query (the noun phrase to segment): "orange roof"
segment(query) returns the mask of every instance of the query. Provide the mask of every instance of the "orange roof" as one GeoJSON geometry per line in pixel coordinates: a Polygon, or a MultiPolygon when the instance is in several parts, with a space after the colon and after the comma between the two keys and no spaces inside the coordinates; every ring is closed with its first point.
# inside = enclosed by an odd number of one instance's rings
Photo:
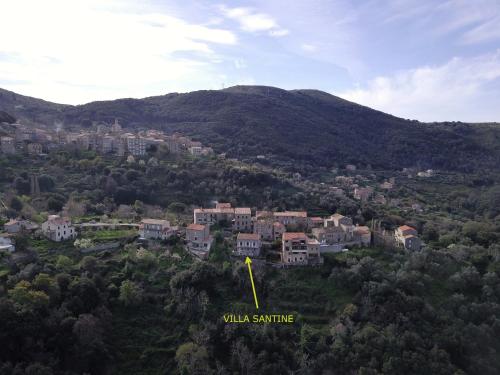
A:
{"type": "Polygon", "coordinates": [[[189,224],[187,228],[189,230],[203,230],[205,229],[205,225],[199,224],[189,224]]]}
{"type": "Polygon", "coordinates": [[[237,240],[260,240],[260,235],[255,233],[238,233],[237,238],[237,240]]]}
{"type": "Polygon", "coordinates": [[[283,212],[274,212],[274,216],[285,216],[302,217],[307,217],[307,212],[305,211],[287,211],[283,212]]]}
{"type": "Polygon", "coordinates": [[[294,239],[307,240],[307,237],[305,233],[303,232],[286,232],[284,233],[283,234],[283,240],[292,240],[294,239]]]}
{"type": "Polygon", "coordinates": [[[404,226],[400,226],[398,229],[401,231],[414,230],[416,229],[412,227],[407,225],[402,225],[404,226]]]}
{"type": "Polygon", "coordinates": [[[251,209],[248,207],[236,207],[235,209],[235,213],[238,214],[251,214],[251,209]]]}

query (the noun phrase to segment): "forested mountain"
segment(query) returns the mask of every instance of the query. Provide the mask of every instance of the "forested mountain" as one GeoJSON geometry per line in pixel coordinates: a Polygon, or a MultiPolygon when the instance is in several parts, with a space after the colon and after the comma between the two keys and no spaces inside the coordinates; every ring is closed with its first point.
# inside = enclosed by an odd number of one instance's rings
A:
{"type": "Polygon", "coordinates": [[[214,147],[217,152],[226,152],[230,156],[243,159],[265,154],[273,162],[298,168],[318,165],[328,167],[350,163],[386,168],[418,167],[468,171],[480,169],[497,168],[500,157],[500,126],[495,124],[437,123],[422,123],[399,118],[347,101],[324,92],[313,90],[286,90],[261,86],[236,86],[223,90],[194,92],[183,94],[171,94],[141,99],[125,99],[95,102],[77,106],[61,105],[23,96],[0,89],[0,108],[23,121],[50,124],[61,121],[67,126],[90,126],[94,120],[110,122],[117,117],[126,128],[160,128],[168,132],[179,131],[214,147]]]}

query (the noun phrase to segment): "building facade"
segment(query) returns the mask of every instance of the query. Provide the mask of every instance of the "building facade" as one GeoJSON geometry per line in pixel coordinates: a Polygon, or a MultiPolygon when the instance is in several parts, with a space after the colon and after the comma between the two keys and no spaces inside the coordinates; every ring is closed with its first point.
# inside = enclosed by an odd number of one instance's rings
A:
{"type": "Polygon", "coordinates": [[[171,227],[169,220],[149,219],[143,219],[140,224],[139,229],[139,234],[141,238],[150,239],[166,240],[167,239],[174,235],[174,231],[171,227]]]}
{"type": "Polygon", "coordinates": [[[49,239],[53,241],[58,242],[62,241],[76,238],[77,234],[75,229],[72,224],[69,218],[63,218],[58,215],[50,215],[47,221],[42,224],[42,231],[45,236],[49,239]]]}
{"type": "Polygon", "coordinates": [[[236,247],[235,254],[242,256],[248,256],[255,257],[260,256],[261,250],[261,240],[259,235],[255,233],[238,233],[236,243],[236,247]]]}
{"type": "Polygon", "coordinates": [[[320,245],[317,240],[308,238],[306,234],[302,232],[285,232],[282,236],[282,245],[281,260],[284,265],[307,265],[320,264],[322,260],[320,253],[320,245]]]}
{"type": "Polygon", "coordinates": [[[419,251],[421,248],[421,242],[418,236],[418,233],[415,228],[407,225],[404,225],[397,228],[395,232],[395,236],[396,242],[399,246],[407,250],[414,251],[419,251]]]}

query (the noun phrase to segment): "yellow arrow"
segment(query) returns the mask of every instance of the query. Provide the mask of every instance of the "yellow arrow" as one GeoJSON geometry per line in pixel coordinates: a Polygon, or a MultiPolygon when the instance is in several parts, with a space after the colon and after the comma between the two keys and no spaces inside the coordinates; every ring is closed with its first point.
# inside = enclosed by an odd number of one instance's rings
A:
{"type": "Polygon", "coordinates": [[[252,262],[250,258],[248,257],[247,256],[245,262],[248,266],[249,274],[250,275],[250,279],[252,286],[253,293],[256,307],[257,310],[259,307],[258,301],[255,288],[252,272],[251,265],[252,262]]]}

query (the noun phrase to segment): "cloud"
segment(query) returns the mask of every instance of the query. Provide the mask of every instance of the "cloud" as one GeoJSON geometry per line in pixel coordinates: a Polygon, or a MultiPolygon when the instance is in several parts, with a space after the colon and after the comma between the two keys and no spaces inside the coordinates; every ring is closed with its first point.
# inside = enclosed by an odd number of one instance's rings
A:
{"type": "Polygon", "coordinates": [[[472,44],[490,41],[496,39],[500,39],[500,14],[492,19],[477,26],[471,29],[464,34],[462,39],[464,43],[468,44],[472,44]]]}
{"type": "Polygon", "coordinates": [[[312,44],[306,43],[304,43],[301,45],[301,49],[307,52],[315,52],[317,50],[317,46],[312,44]]]}
{"type": "Polygon", "coordinates": [[[267,32],[269,36],[280,37],[289,34],[289,31],[279,26],[276,20],[268,14],[256,12],[253,8],[245,7],[241,7],[229,8],[223,5],[219,7],[220,12],[227,18],[234,20],[238,22],[241,30],[252,33],[267,32]]]}
{"type": "Polygon", "coordinates": [[[339,96],[352,101],[402,117],[427,121],[435,121],[458,120],[475,122],[500,120],[500,107],[494,104],[500,93],[499,83],[500,77],[500,50],[492,53],[473,58],[454,58],[440,66],[426,66],[415,69],[402,71],[390,76],[381,76],[372,80],[364,87],[340,93],[339,96]]]}
{"type": "Polygon", "coordinates": [[[65,103],[80,103],[84,101],[140,95],[144,96],[173,91],[185,91],[202,87],[220,86],[213,72],[218,56],[215,50],[219,46],[232,46],[238,42],[234,33],[219,26],[209,26],[190,23],[180,18],[164,13],[136,10],[133,2],[107,2],[106,7],[98,0],[80,1],[49,0],[42,2],[34,0],[11,0],[2,5],[3,20],[0,24],[0,35],[9,36],[0,38],[0,82],[17,77],[30,84],[8,84],[6,88],[27,94],[65,103]]]}

